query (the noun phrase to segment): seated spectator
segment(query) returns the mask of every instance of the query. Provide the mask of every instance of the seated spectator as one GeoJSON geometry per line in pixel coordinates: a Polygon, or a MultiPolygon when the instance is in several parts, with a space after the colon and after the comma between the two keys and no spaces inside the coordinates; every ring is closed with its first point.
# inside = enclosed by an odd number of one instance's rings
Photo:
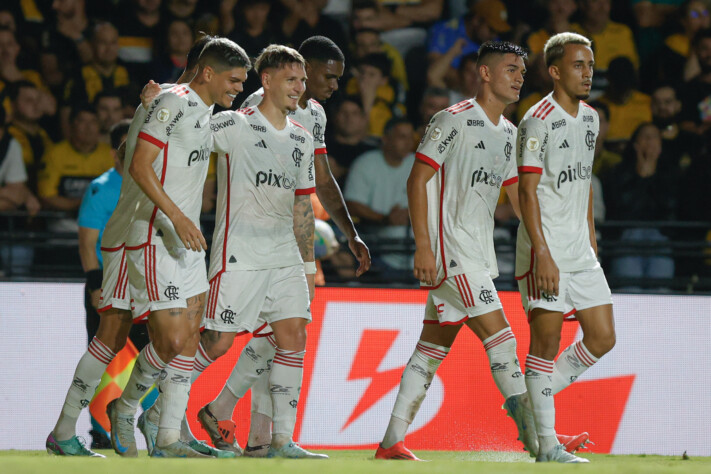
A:
{"type": "Polygon", "coordinates": [[[194,36],[191,22],[181,19],[175,19],[171,20],[167,25],[161,42],[156,55],[157,59],[152,66],[151,76],[157,83],[176,83],[185,68],[187,61],[187,55],[194,41],[194,36]]]}
{"type": "Polygon", "coordinates": [[[596,138],[595,150],[593,166],[593,175],[604,179],[605,175],[619,165],[622,160],[622,156],[605,148],[605,144],[609,129],[609,116],[610,114],[608,106],[604,103],[599,101],[593,101],[588,104],[598,112],[599,120],[599,132],[596,138]]]}
{"type": "Polygon", "coordinates": [[[392,46],[382,41],[380,34],[377,30],[371,29],[362,29],[354,32],[353,37],[353,57],[356,62],[370,54],[377,53],[385,53],[390,61],[391,65],[391,75],[401,86],[403,90],[408,90],[408,83],[406,70],[404,61],[399,51],[392,46]]]}
{"type": "Polygon", "coordinates": [[[462,101],[476,96],[480,85],[480,78],[478,70],[476,66],[478,58],[478,53],[471,53],[462,57],[457,72],[457,84],[455,89],[450,89],[450,104],[455,104],[462,101]]]}
{"type": "MultiPolygon", "coordinates": [[[[678,196],[679,174],[674,167],[662,167],[660,161],[662,150],[661,134],[653,123],[644,123],[636,129],[624,153],[622,163],[616,168],[614,173],[609,173],[605,176],[604,187],[608,220],[661,221],[674,219],[677,206],[678,196]]],[[[666,242],[670,239],[657,227],[636,227],[623,230],[620,239],[632,243],[629,247],[618,246],[616,255],[623,254],[613,259],[609,268],[612,276],[626,279],[623,286],[632,287],[635,280],[643,278],[671,278],[674,274],[674,261],[670,255],[670,250],[661,243],[652,256],[638,246],[644,242],[666,242]]]]}
{"type": "Polygon", "coordinates": [[[418,120],[419,119],[415,133],[415,147],[424,134],[425,130],[433,116],[438,112],[450,106],[450,91],[446,89],[430,87],[425,92],[420,103],[418,120]]]}
{"type": "Polygon", "coordinates": [[[456,71],[463,56],[473,52],[477,52],[481,44],[487,41],[495,39],[498,35],[509,31],[511,27],[507,22],[507,11],[505,5],[499,0],[481,0],[472,6],[469,14],[463,17],[437,23],[431,29],[427,47],[429,67],[428,72],[429,79],[431,70],[439,70],[445,65],[449,65],[445,78],[445,84],[452,89],[456,79],[456,71]]]}
{"type": "Polygon", "coordinates": [[[352,78],[347,84],[345,90],[348,95],[357,95],[360,99],[367,117],[369,126],[368,130],[370,135],[377,137],[382,135],[385,124],[394,116],[403,116],[405,112],[403,91],[399,89],[397,82],[390,75],[391,65],[385,53],[376,53],[365,56],[357,65],[357,76],[352,78]]]}
{"type": "Polygon", "coordinates": [[[190,19],[195,20],[197,15],[198,0],[165,0],[165,4],[164,4],[166,12],[171,19],[177,18],[185,20],[189,20],[190,19]]]}
{"type": "MultiPolygon", "coordinates": [[[[40,172],[38,188],[43,207],[53,210],[70,211],[78,211],[84,192],[92,180],[113,166],[113,159],[110,146],[99,141],[99,126],[95,110],[88,105],[73,108],[70,117],[70,131],[69,138],[57,144],[48,151],[43,159],[44,169],[40,172]]],[[[60,219],[49,226],[54,231],[77,232],[76,219],[60,219]]]]}
{"type": "Polygon", "coordinates": [[[535,56],[543,52],[544,46],[550,37],[556,34],[564,32],[573,31],[570,19],[577,9],[575,0],[549,0],[547,3],[547,9],[548,15],[544,27],[531,33],[527,38],[525,42],[529,52],[529,62],[535,56]]]}
{"type": "Polygon", "coordinates": [[[48,133],[41,126],[39,121],[42,116],[42,108],[40,103],[42,99],[40,92],[34,84],[28,81],[20,81],[10,85],[8,95],[12,104],[13,114],[9,128],[9,132],[21,146],[23,158],[28,176],[28,186],[33,193],[37,193],[38,174],[43,165],[42,160],[45,153],[54,145],[48,133]]]}
{"type": "Polygon", "coordinates": [[[161,0],[127,0],[123,2],[123,8],[119,9],[119,16],[116,24],[119,30],[119,49],[118,56],[129,72],[132,79],[142,84],[150,80],[149,68],[155,49],[154,40],[158,35],[161,22],[161,0]]]}
{"type": "Polygon", "coordinates": [[[118,31],[112,24],[105,22],[100,22],[93,27],[90,39],[93,53],[93,59],[91,63],[83,66],[77,74],[67,82],[65,88],[63,105],[60,118],[62,123],[63,136],[68,137],[68,118],[71,108],[80,103],[92,103],[99,92],[104,91],[116,91],[130,84],[127,69],[117,63],[118,55],[118,31]]]}
{"type": "MultiPolygon", "coordinates": [[[[667,25],[669,19],[676,16],[682,0],[631,0],[635,23],[634,27],[640,61],[642,65],[652,56],[658,51],[663,44],[663,38],[667,25]]],[[[626,22],[631,26],[631,22],[626,22]]]]}
{"type": "Polygon", "coordinates": [[[636,70],[639,66],[639,61],[633,35],[631,29],[624,24],[611,21],[610,16],[611,0],[581,0],[579,4],[582,18],[580,24],[573,24],[573,30],[586,36],[592,41],[595,55],[595,67],[592,90],[590,96],[592,100],[599,97],[607,86],[606,73],[611,61],[616,57],[623,56],[630,60],[636,70]]]}
{"type": "Polygon", "coordinates": [[[424,46],[427,38],[427,28],[440,19],[443,11],[443,0],[413,0],[406,2],[394,0],[354,0],[352,17],[354,30],[367,29],[374,29],[381,32],[383,41],[395,47],[404,59],[411,49],[424,46]]]}
{"type": "Polygon", "coordinates": [[[681,119],[681,128],[698,135],[703,135],[711,126],[711,28],[700,30],[694,38],[692,46],[698,60],[701,72],[695,77],[683,85],[681,97],[682,106],[681,119]]]}
{"type": "Polygon", "coordinates": [[[627,57],[617,57],[611,61],[607,72],[608,80],[608,85],[600,101],[606,103],[609,109],[609,131],[607,137],[607,141],[613,144],[618,144],[626,142],[639,125],[644,122],[650,122],[652,118],[651,111],[651,100],[649,96],[637,90],[637,76],[632,62],[627,57]]]}
{"type": "Polygon", "coordinates": [[[289,0],[282,2],[287,10],[287,14],[282,23],[282,32],[288,42],[298,47],[308,38],[314,36],[324,36],[332,40],[345,54],[348,50],[348,41],[342,26],[338,21],[321,13],[327,4],[327,0],[289,0]]]}
{"type": "Polygon", "coordinates": [[[663,158],[669,160],[669,165],[677,166],[681,169],[687,168],[691,163],[691,159],[702,146],[702,140],[695,134],[682,129],[679,124],[681,108],[681,103],[678,99],[674,88],[669,85],[661,85],[652,92],[651,99],[652,122],[661,130],[663,158]]]}
{"type": "Polygon", "coordinates": [[[359,218],[364,227],[369,226],[373,236],[383,247],[402,248],[403,251],[387,251],[378,253],[376,249],[370,248],[373,255],[373,269],[380,269],[384,274],[412,269],[412,254],[406,251],[405,243],[410,237],[407,191],[407,180],[414,161],[413,144],[414,129],[407,120],[395,118],[389,121],[385,127],[381,149],[368,152],[355,160],[349,172],[345,188],[345,200],[352,216],[359,218]]]}
{"type": "Polygon", "coordinates": [[[93,105],[96,111],[99,124],[99,131],[100,135],[99,140],[103,143],[111,145],[110,132],[114,125],[124,118],[123,103],[121,95],[114,91],[101,91],[95,97],[93,105]]]}
{"type": "Polygon", "coordinates": [[[375,139],[368,137],[368,121],[359,98],[352,96],[346,96],[333,107],[333,115],[332,126],[326,128],[331,135],[328,141],[328,158],[332,173],[342,188],[347,173],[354,160],[361,155],[378,147],[378,143],[375,139]]]}

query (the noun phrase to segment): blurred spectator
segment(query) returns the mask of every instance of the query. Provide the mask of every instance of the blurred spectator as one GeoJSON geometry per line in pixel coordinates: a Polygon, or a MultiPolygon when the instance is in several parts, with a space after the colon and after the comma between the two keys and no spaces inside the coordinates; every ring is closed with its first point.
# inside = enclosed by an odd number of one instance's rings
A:
{"type": "Polygon", "coordinates": [[[570,18],[575,12],[577,8],[575,0],[548,0],[546,5],[548,14],[544,27],[530,34],[525,42],[529,52],[529,62],[537,55],[543,52],[544,46],[550,37],[556,34],[573,30],[570,22],[570,18]]]}
{"type": "Polygon", "coordinates": [[[527,111],[547,95],[553,88],[553,81],[548,71],[543,54],[538,54],[528,58],[527,67],[527,72],[523,88],[522,99],[518,102],[517,113],[515,123],[519,123],[527,111]]]}
{"type": "Polygon", "coordinates": [[[443,11],[443,0],[413,0],[406,2],[395,0],[354,0],[352,17],[354,29],[359,30],[365,28],[374,29],[382,32],[383,41],[390,44],[397,49],[405,59],[410,49],[425,45],[427,37],[427,28],[440,19],[443,11]]]}
{"type": "Polygon", "coordinates": [[[196,19],[197,13],[198,0],[165,0],[166,11],[170,17],[186,20],[191,19],[196,19]]]}
{"type": "Polygon", "coordinates": [[[155,39],[159,37],[161,14],[161,0],[121,0],[121,5],[116,23],[119,30],[119,57],[130,73],[133,80],[143,85],[150,78],[149,65],[153,58],[155,39]]]}
{"type": "Polygon", "coordinates": [[[408,90],[408,83],[406,70],[404,61],[399,51],[389,44],[382,41],[380,33],[376,30],[372,29],[362,29],[354,32],[353,37],[353,55],[356,62],[370,54],[377,53],[385,53],[391,63],[391,75],[401,86],[404,90],[408,90]]]}
{"type": "MultiPolygon", "coordinates": [[[[678,197],[678,171],[673,167],[662,167],[660,161],[662,150],[661,134],[653,123],[643,123],[636,129],[625,151],[622,162],[613,172],[605,175],[604,190],[607,207],[608,220],[652,221],[674,220],[678,197]]],[[[643,242],[666,242],[670,239],[656,227],[642,227],[624,229],[619,239],[632,243],[626,250],[629,254],[613,259],[609,268],[612,275],[629,279],[650,278],[671,278],[674,274],[674,260],[669,256],[670,250],[658,246],[655,255],[644,254],[643,242]]],[[[617,248],[623,250],[622,245],[617,248]]]]}
{"type": "MultiPolygon", "coordinates": [[[[79,207],[85,191],[92,180],[113,166],[113,159],[110,146],[99,142],[99,126],[95,110],[87,105],[81,105],[72,109],[70,117],[70,133],[68,139],[57,144],[48,151],[43,159],[44,168],[40,173],[38,190],[44,207],[48,209],[68,211],[76,211],[79,207]]],[[[51,230],[77,232],[76,219],[60,219],[50,225],[51,230]]]]}
{"type": "Polygon", "coordinates": [[[461,58],[457,73],[458,82],[454,89],[450,89],[450,104],[455,104],[462,101],[476,96],[480,85],[480,77],[476,66],[478,58],[478,53],[469,53],[461,58]]]}
{"type": "Polygon", "coordinates": [[[101,91],[95,97],[93,105],[96,111],[99,125],[99,141],[111,145],[110,131],[115,125],[123,119],[123,105],[121,95],[112,91],[101,91]]]}
{"type": "Polygon", "coordinates": [[[584,34],[592,41],[595,54],[595,70],[591,95],[591,99],[597,98],[607,86],[606,73],[611,61],[616,57],[623,56],[631,61],[636,70],[639,65],[639,61],[632,31],[628,26],[610,20],[610,14],[611,0],[581,0],[579,4],[582,18],[580,24],[573,24],[574,31],[584,34]]]}
{"type": "Polygon", "coordinates": [[[64,137],[68,137],[68,118],[71,108],[81,103],[92,103],[99,92],[104,91],[116,92],[121,88],[129,85],[129,77],[126,68],[117,63],[118,55],[118,30],[111,24],[107,22],[100,22],[95,25],[92,30],[91,44],[93,52],[93,59],[91,63],[84,66],[67,83],[65,87],[63,105],[60,118],[64,137]]]}
{"type": "Polygon", "coordinates": [[[10,85],[8,95],[11,101],[13,112],[12,120],[9,127],[9,132],[21,146],[23,158],[28,176],[28,186],[33,193],[37,193],[38,174],[42,167],[42,159],[45,153],[52,147],[53,143],[48,134],[41,126],[39,121],[42,116],[41,100],[42,96],[38,88],[32,83],[28,81],[20,81],[10,85]]]}
{"type": "MultiPolygon", "coordinates": [[[[360,218],[362,223],[371,226],[373,236],[385,247],[402,246],[410,234],[406,183],[415,158],[413,152],[413,127],[407,120],[395,118],[389,121],[385,127],[381,149],[371,151],[357,158],[351,167],[345,186],[345,199],[352,216],[360,218]]],[[[412,255],[407,252],[387,251],[379,254],[372,248],[373,258],[373,268],[385,272],[411,269],[412,255]]]]}
{"type": "Polygon", "coordinates": [[[452,105],[450,102],[450,91],[446,89],[431,87],[426,89],[420,104],[418,122],[415,134],[415,147],[424,134],[425,130],[433,116],[438,112],[452,105]]]}
{"type": "Polygon", "coordinates": [[[600,101],[606,103],[609,109],[609,131],[607,135],[607,141],[616,144],[626,142],[641,123],[652,121],[651,108],[651,100],[649,96],[637,90],[637,74],[631,61],[626,57],[621,56],[611,60],[607,73],[608,85],[600,101]]]}
{"type": "Polygon", "coordinates": [[[368,120],[368,128],[369,134],[378,137],[382,135],[385,124],[394,116],[403,116],[405,112],[403,91],[399,88],[397,83],[390,75],[391,65],[387,56],[383,53],[374,53],[366,56],[359,61],[357,68],[357,76],[352,78],[347,84],[345,89],[347,94],[359,96],[368,120]]]}
{"type": "Polygon", "coordinates": [[[636,25],[635,32],[640,60],[642,64],[659,49],[663,42],[663,36],[668,20],[676,16],[681,0],[631,0],[636,25]]]}
{"type": "Polygon", "coordinates": [[[152,71],[152,79],[159,83],[176,83],[185,68],[187,61],[187,55],[194,41],[194,36],[191,22],[181,19],[176,18],[168,22],[163,39],[160,43],[159,50],[156,55],[157,59],[153,62],[152,71]]]}
{"type": "Polygon", "coordinates": [[[372,138],[368,137],[368,122],[362,104],[358,98],[353,96],[346,96],[333,107],[333,115],[332,126],[327,129],[332,135],[328,141],[328,156],[331,172],[343,188],[346,175],[354,160],[359,156],[378,147],[377,141],[372,138]]]}
{"type": "Polygon", "coordinates": [[[297,46],[311,36],[324,36],[332,40],[345,53],[349,52],[347,39],[342,26],[338,21],[321,13],[327,4],[327,0],[280,0],[287,10],[287,14],[282,24],[282,31],[289,43],[297,46]]]}
{"type": "MultiPolygon", "coordinates": [[[[429,65],[429,70],[440,70],[444,64],[448,64],[449,68],[445,76],[445,84],[451,88],[456,82],[456,71],[463,55],[478,51],[481,44],[486,41],[495,39],[499,34],[510,31],[511,27],[507,22],[508,15],[505,5],[499,0],[480,0],[471,7],[471,12],[463,17],[437,23],[431,29],[427,48],[429,65]]],[[[428,70],[428,78],[430,74],[428,70]]]]}
{"type": "Polygon", "coordinates": [[[44,83],[41,76],[36,70],[26,69],[21,70],[18,66],[17,59],[20,53],[20,46],[16,39],[16,35],[14,31],[3,26],[0,26],[0,94],[6,84],[23,80],[27,80],[35,84],[39,90],[41,97],[40,106],[43,114],[52,115],[56,114],[56,100],[44,83]]]}
{"type": "Polygon", "coordinates": [[[697,135],[682,129],[679,124],[681,108],[681,103],[678,99],[674,88],[669,85],[661,85],[652,92],[651,99],[652,122],[661,130],[663,155],[665,159],[669,159],[669,164],[685,169],[690,165],[692,156],[701,148],[702,142],[697,135]]]}
{"type": "Polygon", "coordinates": [[[681,95],[682,107],[682,128],[693,133],[700,135],[704,134],[711,126],[711,29],[707,28],[699,31],[695,37],[692,47],[698,59],[701,72],[683,86],[683,91],[681,95]]]}
{"type": "Polygon", "coordinates": [[[609,128],[609,118],[610,112],[608,107],[605,103],[598,101],[593,101],[588,104],[598,112],[599,120],[599,132],[596,138],[595,151],[593,165],[593,175],[597,176],[604,180],[605,175],[619,165],[622,160],[622,156],[605,148],[605,144],[609,128]]]}

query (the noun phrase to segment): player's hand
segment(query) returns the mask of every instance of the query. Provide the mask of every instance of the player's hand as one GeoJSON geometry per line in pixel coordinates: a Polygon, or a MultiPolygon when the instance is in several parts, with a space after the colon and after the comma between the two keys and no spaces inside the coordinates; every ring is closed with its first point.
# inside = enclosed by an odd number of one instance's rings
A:
{"type": "Polygon", "coordinates": [[[371,265],[371,258],[369,250],[365,243],[361,240],[359,236],[355,236],[348,244],[351,251],[359,262],[359,266],[355,273],[357,278],[369,270],[371,265]]]}
{"type": "Polygon", "coordinates": [[[149,106],[160,92],[161,90],[160,86],[151,79],[144,87],[140,95],[142,106],[147,110],[149,106]]]}
{"type": "Polygon", "coordinates": [[[98,309],[100,304],[101,290],[102,289],[97,289],[92,291],[91,291],[90,295],[91,305],[96,309],[98,309]]]}
{"type": "Polygon", "coordinates": [[[544,253],[536,254],[536,266],[534,275],[537,288],[549,295],[558,296],[559,290],[559,270],[556,264],[548,252],[544,253]]]}
{"type": "Polygon", "coordinates": [[[415,278],[429,286],[434,286],[437,279],[437,273],[435,256],[429,247],[422,248],[417,248],[414,257],[414,271],[413,271],[415,278]]]}
{"type": "Polygon", "coordinates": [[[201,232],[190,219],[183,214],[182,214],[173,221],[176,232],[187,249],[193,250],[194,251],[207,250],[207,244],[201,232]]]}

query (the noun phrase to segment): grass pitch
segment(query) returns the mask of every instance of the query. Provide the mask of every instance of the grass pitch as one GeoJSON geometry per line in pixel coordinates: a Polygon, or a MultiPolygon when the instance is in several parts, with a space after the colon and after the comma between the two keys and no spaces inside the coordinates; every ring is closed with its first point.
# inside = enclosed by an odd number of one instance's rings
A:
{"type": "Polygon", "coordinates": [[[136,459],[122,459],[109,450],[100,451],[107,459],[71,458],[51,456],[42,451],[0,451],[0,472],[10,474],[38,473],[61,474],[167,474],[191,473],[227,474],[266,473],[310,474],[334,473],[339,474],[362,473],[372,474],[421,473],[464,473],[468,474],[491,473],[534,473],[567,472],[571,469],[581,472],[608,474],[685,472],[694,473],[711,472],[711,457],[694,457],[684,461],[681,456],[674,456],[581,454],[590,460],[591,464],[571,466],[555,464],[536,465],[525,453],[501,452],[472,452],[416,451],[417,456],[432,462],[422,463],[398,461],[376,461],[372,459],[373,453],[369,451],[318,451],[328,453],[331,459],[323,461],[248,459],[150,459],[143,450],[136,459]]]}

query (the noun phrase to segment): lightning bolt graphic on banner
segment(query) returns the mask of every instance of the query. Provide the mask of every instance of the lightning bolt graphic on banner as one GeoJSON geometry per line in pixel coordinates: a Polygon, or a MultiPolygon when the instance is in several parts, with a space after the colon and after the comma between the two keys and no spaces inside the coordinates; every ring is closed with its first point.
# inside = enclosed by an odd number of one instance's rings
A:
{"type": "Polygon", "coordinates": [[[385,330],[365,329],[363,333],[347,380],[370,379],[370,384],[366,390],[341,430],[343,431],[396,386],[398,385],[405,365],[384,371],[378,371],[379,366],[401,332],[397,330],[385,330]]]}

